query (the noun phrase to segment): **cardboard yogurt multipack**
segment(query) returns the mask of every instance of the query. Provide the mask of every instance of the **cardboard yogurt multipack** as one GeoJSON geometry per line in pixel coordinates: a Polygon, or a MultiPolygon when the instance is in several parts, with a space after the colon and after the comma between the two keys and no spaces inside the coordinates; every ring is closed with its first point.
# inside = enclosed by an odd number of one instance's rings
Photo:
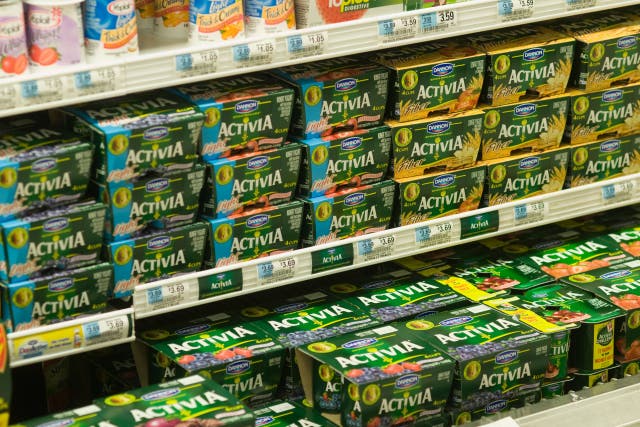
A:
{"type": "Polygon", "coordinates": [[[199,153],[204,160],[208,161],[245,151],[259,151],[276,148],[284,144],[288,133],[294,101],[294,90],[265,74],[249,74],[249,75],[230,77],[180,86],[169,90],[191,103],[205,116],[200,139],[199,153]]]}
{"type": "Polygon", "coordinates": [[[254,410],[256,417],[256,426],[281,427],[338,427],[338,425],[330,421],[312,408],[294,401],[283,401],[277,400],[264,406],[254,410]]]}

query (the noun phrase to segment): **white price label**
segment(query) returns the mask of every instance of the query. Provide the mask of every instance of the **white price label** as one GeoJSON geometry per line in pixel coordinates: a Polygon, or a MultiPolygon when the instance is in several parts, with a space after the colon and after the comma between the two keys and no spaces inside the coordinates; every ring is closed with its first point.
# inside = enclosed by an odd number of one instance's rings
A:
{"type": "Polygon", "coordinates": [[[257,265],[258,285],[259,286],[265,285],[293,278],[296,274],[296,270],[298,267],[299,263],[296,257],[291,256],[291,257],[284,258],[279,260],[262,263],[257,265]]]}
{"type": "Polygon", "coordinates": [[[16,84],[0,84],[0,110],[9,110],[14,108],[18,105],[17,88],[16,84]]]}
{"type": "Polygon", "coordinates": [[[233,60],[237,67],[247,67],[268,64],[273,62],[275,51],[275,41],[272,39],[266,39],[260,41],[238,45],[233,47],[233,60]]]}
{"type": "Polygon", "coordinates": [[[76,96],[90,95],[100,93],[114,91],[119,89],[125,86],[124,75],[124,66],[113,66],[94,70],[80,72],[73,74],[73,88],[76,96]]]}
{"type": "Polygon", "coordinates": [[[609,204],[616,203],[628,200],[632,198],[634,194],[636,189],[636,185],[634,180],[630,180],[615,184],[606,185],[602,187],[602,194],[603,204],[607,205],[609,204]]]}
{"type": "Polygon", "coordinates": [[[197,279],[193,279],[189,280],[183,280],[179,282],[148,289],[146,293],[148,307],[149,305],[150,310],[157,310],[188,302],[192,302],[198,300],[198,286],[197,279]]]}
{"type": "Polygon", "coordinates": [[[412,38],[416,36],[418,31],[418,19],[415,15],[408,17],[404,17],[384,20],[378,22],[378,36],[379,42],[383,44],[412,38]]]}
{"type": "Polygon", "coordinates": [[[374,260],[376,260],[390,256],[393,254],[396,241],[395,235],[390,235],[388,236],[380,237],[358,241],[356,251],[358,262],[364,262],[374,260]]]}
{"type": "Polygon", "coordinates": [[[218,51],[214,49],[210,49],[202,52],[190,53],[178,55],[175,58],[175,69],[178,77],[188,77],[213,73],[217,70],[218,58],[218,51]]]}
{"type": "Polygon", "coordinates": [[[454,27],[458,24],[458,13],[453,10],[445,10],[441,11],[428,13],[421,15],[420,28],[421,33],[434,33],[446,31],[454,27]]]}
{"type": "Polygon", "coordinates": [[[565,0],[566,4],[566,10],[575,10],[588,8],[597,6],[598,1],[596,0],[565,0]]]}
{"type": "Polygon", "coordinates": [[[450,222],[444,222],[437,224],[420,227],[416,228],[415,233],[415,237],[416,245],[421,248],[433,246],[450,242],[453,240],[454,230],[454,223],[449,221],[450,222]]]}
{"type": "Polygon", "coordinates": [[[498,0],[498,14],[503,22],[530,18],[533,14],[535,6],[535,0],[498,0]]]}
{"type": "Polygon", "coordinates": [[[119,340],[129,337],[129,318],[126,314],[121,316],[105,319],[88,323],[83,325],[83,331],[85,346],[89,346],[104,342],[119,340]]]}
{"type": "Polygon", "coordinates": [[[544,220],[548,212],[548,205],[543,202],[545,201],[540,201],[519,205],[514,207],[514,221],[516,226],[538,222],[544,220]]]}
{"type": "Polygon", "coordinates": [[[23,106],[29,106],[62,100],[65,92],[65,85],[62,77],[58,76],[47,78],[42,78],[35,80],[25,81],[20,84],[20,94],[23,106]]]}
{"type": "Polygon", "coordinates": [[[310,33],[309,34],[297,35],[287,37],[287,49],[288,59],[297,59],[305,57],[319,55],[324,53],[328,44],[328,32],[323,30],[322,32],[310,33]]]}

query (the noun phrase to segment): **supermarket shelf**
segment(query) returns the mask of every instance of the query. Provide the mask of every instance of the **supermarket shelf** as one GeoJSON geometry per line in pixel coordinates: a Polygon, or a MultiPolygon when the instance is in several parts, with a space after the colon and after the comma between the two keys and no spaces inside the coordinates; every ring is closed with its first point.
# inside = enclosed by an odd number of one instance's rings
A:
{"type": "Polygon", "coordinates": [[[155,46],[148,40],[141,40],[141,55],[121,60],[118,64],[86,65],[46,71],[0,80],[0,117],[108,98],[124,94],[289,65],[414,43],[564,17],[640,4],[640,0],[475,0],[452,5],[395,14],[391,15],[280,33],[271,37],[249,38],[206,46],[186,46],[182,44],[155,46]],[[509,8],[511,15],[502,15],[498,12],[509,8]]]}
{"type": "Polygon", "coordinates": [[[137,286],[134,291],[133,305],[136,318],[143,318],[280,286],[295,282],[301,282],[323,276],[459,244],[615,208],[640,202],[640,173],[602,182],[539,196],[494,207],[486,208],[366,235],[240,263],[231,266],[197,272],[137,286]]]}
{"type": "Polygon", "coordinates": [[[79,318],[68,321],[8,334],[9,356],[10,364],[12,368],[97,349],[116,345],[134,340],[134,320],[132,307],[127,309],[119,310],[79,318]]]}

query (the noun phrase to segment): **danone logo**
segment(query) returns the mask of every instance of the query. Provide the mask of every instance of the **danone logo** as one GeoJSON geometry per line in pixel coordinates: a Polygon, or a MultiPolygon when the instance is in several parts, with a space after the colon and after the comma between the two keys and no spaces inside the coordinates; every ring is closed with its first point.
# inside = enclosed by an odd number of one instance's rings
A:
{"type": "Polygon", "coordinates": [[[274,418],[270,416],[266,416],[264,417],[260,417],[256,418],[255,425],[257,427],[258,427],[270,424],[271,423],[274,421],[274,418]]]}
{"type": "Polygon", "coordinates": [[[473,317],[467,316],[461,316],[457,317],[446,319],[438,323],[441,325],[444,326],[453,326],[462,324],[467,323],[472,320],[473,320],[473,317]]]}
{"type": "Polygon", "coordinates": [[[357,80],[353,78],[347,78],[339,80],[335,84],[335,89],[338,91],[347,91],[352,89],[356,87],[357,83],[357,80]]]}
{"type": "Polygon", "coordinates": [[[361,146],[363,140],[359,137],[351,137],[345,139],[341,142],[341,146],[343,150],[352,150],[357,148],[361,146]]]}
{"type": "Polygon", "coordinates": [[[152,239],[147,243],[147,248],[151,250],[156,250],[161,249],[166,247],[170,244],[171,240],[170,237],[166,236],[160,236],[152,239]]]}
{"type": "Polygon", "coordinates": [[[69,218],[64,217],[57,218],[51,219],[45,222],[42,229],[46,232],[54,232],[62,230],[69,226],[69,218]]]}
{"type": "Polygon", "coordinates": [[[133,13],[133,3],[129,0],[115,0],[107,5],[107,9],[110,14],[115,15],[125,15],[133,13]]]}
{"type": "Polygon", "coordinates": [[[454,67],[453,64],[449,63],[443,63],[441,64],[435,65],[432,69],[432,74],[435,76],[444,76],[449,74],[453,72],[454,67]]]}
{"type": "Polygon", "coordinates": [[[496,364],[505,364],[517,359],[518,355],[518,351],[516,350],[509,350],[501,352],[497,356],[496,354],[495,360],[496,364]]]}
{"type": "Polygon", "coordinates": [[[350,341],[342,345],[342,348],[349,349],[354,349],[359,348],[366,347],[373,344],[377,342],[378,341],[374,338],[365,338],[361,339],[350,341]]]}
{"type": "Polygon", "coordinates": [[[347,206],[354,206],[359,204],[363,202],[365,198],[365,194],[363,193],[355,193],[348,196],[344,199],[344,204],[347,206]]]}
{"type": "Polygon", "coordinates": [[[169,180],[166,178],[157,178],[152,180],[146,184],[146,191],[150,193],[157,192],[164,190],[169,187],[169,180]]]}
{"type": "Polygon", "coordinates": [[[295,304],[290,304],[282,306],[279,307],[275,309],[276,312],[281,313],[286,313],[295,312],[303,309],[307,307],[307,304],[303,303],[293,303],[295,304]]]}
{"type": "Polygon", "coordinates": [[[157,140],[166,137],[169,133],[169,129],[165,127],[159,126],[155,127],[153,127],[148,129],[144,131],[143,138],[146,140],[157,140]]]}
{"type": "Polygon", "coordinates": [[[544,53],[544,49],[540,48],[532,48],[523,52],[523,59],[526,61],[534,61],[539,59],[543,57],[545,52],[544,53]]]}
{"type": "Polygon", "coordinates": [[[252,228],[256,228],[265,225],[269,220],[269,216],[265,214],[259,214],[251,217],[247,219],[246,223],[247,227],[252,228]]]}
{"type": "Polygon", "coordinates": [[[602,101],[607,102],[614,102],[619,100],[623,98],[623,94],[622,90],[616,89],[613,90],[610,90],[603,93],[602,96],[602,101]]]}
{"type": "Polygon", "coordinates": [[[165,399],[177,395],[182,391],[178,388],[168,388],[170,389],[159,390],[148,393],[141,396],[141,399],[145,401],[151,401],[165,399]]]}
{"type": "Polygon", "coordinates": [[[249,361],[245,360],[240,360],[227,365],[226,370],[227,374],[237,374],[245,372],[250,369],[250,365],[249,361]]]}
{"type": "Polygon", "coordinates": [[[628,37],[623,37],[619,39],[618,38],[617,45],[618,47],[624,49],[632,47],[636,45],[636,37],[634,36],[626,36],[628,37]]]}
{"type": "Polygon", "coordinates": [[[76,422],[73,418],[67,418],[69,419],[55,420],[51,421],[40,424],[39,423],[37,427],[62,427],[72,425],[76,422]]]}
{"type": "Polygon", "coordinates": [[[451,122],[447,121],[435,121],[437,122],[429,123],[427,127],[427,132],[431,134],[438,134],[443,133],[450,129],[451,122]]]}
{"type": "Polygon", "coordinates": [[[538,166],[539,164],[539,158],[537,157],[527,157],[529,158],[522,159],[519,163],[519,168],[522,169],[530,169],[538,166]]]}
{"type": "Polygon", "coordinates": [[[269,158],[266,156],[258,156],[258,157],[251,159],[247,162],[247,168],[251,170],[257,170],[262,168],[266,166],[269,162],[269,158]]]}
{"type": "Polygon", "coordinates": [[[455,182],[455,176],[451,174],[444,174],[446,175],[441,175],[433,179],[433,186],[439,188],[447,187],[455,182]]]}
{"type": "Polygon", "coordinates": [[[74,280],[71,278],[60,278],[49,282],[48,289],[52,292],[59,292],[68,289],[73,286],[74,280]]]}
{"type": "Polygon", "coordinates": [[[53,169],[57,164],[57,160],[52,158],[43,158],[45,159],[40,159],[36,161],[32,164],[31,170],[34,172],[38,173],[47,171],[53,169]]]}
{"type": "Polygon", "coordinates": [[[632,274],[631,271],[627,270],[620,270],[616,271],[612,271],[601,275],[600,278],[606,280],[614,279],[628,276],[632,274]]]}
{"type": "Polygon", "coordinates": [[[416,385],[419,381],[419,376],[415,374],[408,374],[397,379],[395,383],[395,388],[399,389],[403,389],[410,388],[416,385]]]}
{"type": "Polygon", "coordinates": [[[514,114],[517,116],[527,116],[532,114],[535,113],[537,108],[535,104],[529,103],[525,103],[527,104],[522,104],[515,107],[514,110],[514,114]]]}
{"type": "Polygon", "coordinates": [[[204,324],[199,324],[201,325],[196,325],[183,328],[180,329],[175,331],[176,336],[177,335],[183,335],[183,336],[195,334],[202,332],[206,330],[210,329],[210,325],[204,324]]]}
{"type": "Polygon", "coordinates": [[[490,403],[485,407],[485,413],[490,414],[496,413],[506,408],[507,406],[507,401],[503,399],[502,400],[498,400],[490,403]]]}
{"type": "Polygon", "coordinates": [[[603,152],[611,152],[617,150],[620,146],[620,140],[611,140],[609,141],[603,142],[600,146],[600,151],[603,152]]]}
{"type": "Polygon", "coordinates": [[[259,105],[257,100],[247,100],[240,102],[235,105],[235,111],[238,113],[248,113],[257,110],[258,106],[259,105]]]}

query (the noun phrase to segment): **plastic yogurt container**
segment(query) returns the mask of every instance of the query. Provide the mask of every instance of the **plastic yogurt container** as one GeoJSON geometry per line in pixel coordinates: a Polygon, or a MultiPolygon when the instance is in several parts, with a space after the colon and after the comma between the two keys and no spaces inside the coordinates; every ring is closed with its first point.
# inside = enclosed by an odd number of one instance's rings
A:
{"type": "Polygon", "coordinates": [[[189,7],[189,32],[188,41],[193,44],[214,42],[242,37],[245,33],[244,12],[242,0],[191,0],[189,7]]]}
{"type": "Polygon", "coordinates": [[[135,5],[134,0],[86,0],[84,16],[85,32],[85,43],[87,60],[94,63],[112,59],[123,56],[134,55],[138,53],[138,34],[135,5]]]}
{"type": "Polygon", "coordinates": [[[17,0],[0,0],[0,78],[24,73],[28,68],[26,36],[22,3],[17,0]]]}
{"type": "Polygon", "coordinates": [[[189,23],[189,0],[155,0],[154,5],[154,37],[163,40],[186,40],[188,37],[189,23]]]}

